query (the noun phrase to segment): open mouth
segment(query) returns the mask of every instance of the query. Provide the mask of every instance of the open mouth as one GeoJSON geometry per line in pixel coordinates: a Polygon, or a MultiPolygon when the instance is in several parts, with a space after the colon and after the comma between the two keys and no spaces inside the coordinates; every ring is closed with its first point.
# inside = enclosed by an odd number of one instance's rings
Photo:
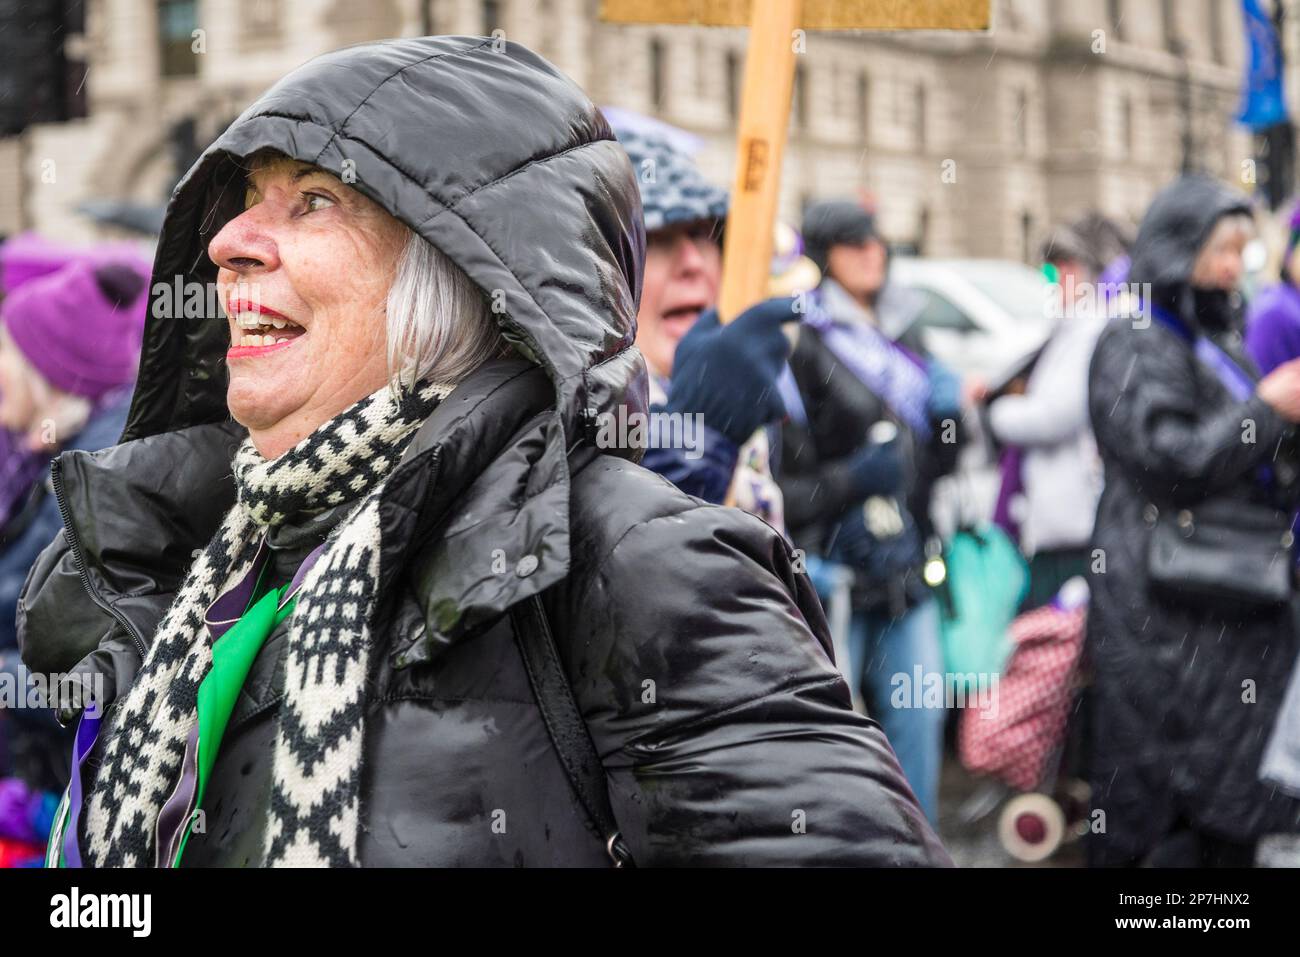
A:
{"type": "Polygon", "coordinates": [[[236,321],[241,333],[232,345],[239,346],[268,346],[291,340],[305,334],[306,330],[289,320],[250,312],[246,312],[236,315],[236,321]]]}
{"type": "Polygon", "coordinates": [[[690,327],[705,309],[704,304],[687,304],[675,307],[662,313],[660,320],[672,326],[681,327],[682,334],[690,327]]]}
{"type": "Polygon", "coordinates": [[[285,347],[306,334],[306,329],[286,317],[264,307],[254,307],[241,303],[232,303],[234,322],[237,328],[232,338],[232,345],[227,355],[231,358],[250,355],[258,355],[285,347]]]}

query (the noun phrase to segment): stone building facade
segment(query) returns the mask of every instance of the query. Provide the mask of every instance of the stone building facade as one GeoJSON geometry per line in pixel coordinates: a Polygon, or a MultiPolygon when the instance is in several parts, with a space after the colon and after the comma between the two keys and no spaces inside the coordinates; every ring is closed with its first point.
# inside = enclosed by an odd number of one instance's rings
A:
{"type": "MultiPolygon", "coordinates": [[[[1093,208],[1136,221],[1155,190],[1188,164],[1250,188],[1251,135],[1233,122],[1246,52],[1239,4],[1236,0],[995,0],[992,34],[808,34],[797,75],[792,132],[783,176],[782,215],[796,223],[802,205],[814,197],[860,195],[876,205],[884,233],[896,243],[928,255],[1030,258],[1049,224],[1093,208]]],[[[700,137],[699,161],[711,178],[729,184],[745,30],[601,23],[596,0],[88,0],[84,37],[70,38],[87,63],[85,119],[36,126],[0,142],[0,232],[34,227],[70,239],[90,239],[95,230],[74,207],[91,196],[158,202],[177,176],[178,138],[202,147],[253,98],[288,70],[319,52],[368,39],[428,32],[486,34],[494,30],[536,49],[586,88],[597,102],[653,114],[700,137]]]]}

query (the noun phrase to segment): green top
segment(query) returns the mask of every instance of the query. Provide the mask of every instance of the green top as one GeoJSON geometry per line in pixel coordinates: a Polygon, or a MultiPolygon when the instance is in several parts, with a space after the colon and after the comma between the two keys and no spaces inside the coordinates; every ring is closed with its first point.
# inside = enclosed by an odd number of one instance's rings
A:
{"type": "MultiPolygon", "coordinates": [[[[199,808],[229,720],[245,680],[258,653],[267,638],[281,622],[291,614],[296,604],[296,594],[281,610],[278,606],[290,582],[257,596],[263,584],[261,575],[248,605],[237,622],[212,646],[213,663],[197,692],[198,735],[197,756],[197,777],[194,812],[199,808]]],[[[178,868],[195,818],[193,812],[172,865],[178,868]]]]}

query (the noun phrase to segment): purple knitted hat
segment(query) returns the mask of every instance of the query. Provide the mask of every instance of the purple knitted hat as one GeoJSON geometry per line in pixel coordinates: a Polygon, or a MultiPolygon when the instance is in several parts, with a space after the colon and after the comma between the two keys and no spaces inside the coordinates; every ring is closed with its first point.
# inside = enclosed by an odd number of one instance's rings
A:
{"type": "Polygon", "coordinates": [[[0,287],[6,296],[28,281],[57,271],[83,254],[74,248],[53,242],[33,232],[26,232],[12,237],[0,245],[0,287]]]}
{"type": "Polygon", "coordinates": [[[56,272],[26,282],[0,303],[0,319],[25,357],[54,387],[95,400],[112,388],[131,383],[136,373],[145,317],[149,272],[138,258],[118,258],[103,254],[74,260],[56,272]]]}

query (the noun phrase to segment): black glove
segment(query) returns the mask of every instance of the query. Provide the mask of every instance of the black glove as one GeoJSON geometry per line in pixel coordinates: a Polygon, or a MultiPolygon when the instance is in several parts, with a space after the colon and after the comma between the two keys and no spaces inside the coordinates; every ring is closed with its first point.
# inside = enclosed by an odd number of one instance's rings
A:
{"type": "Polygon", "coordinates": [[[739,447],[762,425],[785,417],[786,410],[775,385],[789,355],[790,345],[781,328],[784,323],[801,319],[793,298],[772,299],[751,307],[726,326],[720,324],[716,310],[705,311],[679,343],[674,358],[672,379],[666,407],[667,412],[701,413],[705,425],[723,434],[739,447]]]}

